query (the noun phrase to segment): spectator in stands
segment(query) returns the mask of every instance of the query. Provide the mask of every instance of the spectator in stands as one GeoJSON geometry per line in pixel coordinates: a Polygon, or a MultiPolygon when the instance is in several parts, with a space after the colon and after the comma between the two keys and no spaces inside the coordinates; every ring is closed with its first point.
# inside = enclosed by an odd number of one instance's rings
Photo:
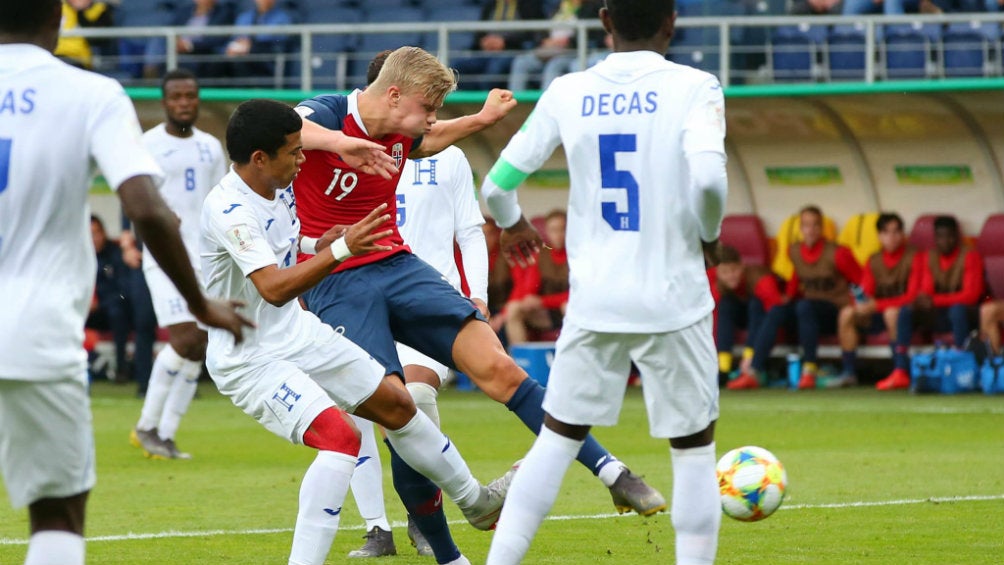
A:
{"type": "Polygon", "coordinates": [[[220,0],[192,0],[178,9],[174,25],[189,28],[186,34],[178,36],[176,46],[180,58],[179,65],[187,68],[199,77],[217,77],[225,75],[225,66],[222,62],[211,60],[216,57],[221,57],[229,39],[224,35],[201,35],[200,30],[207,27],[233,25],[236,18],[236,3],[220,0]]]}
{"type": "MultiPolygon", "coordinates": [[[[474,49],[482,54],[450,62],[459,73],[460,88],[484,90],[505,86],[513,58],[512,51],[532,48],[540,35],[536,32],[528,31],[502,31],[500,32],[482,32],[477,35],[474,49]]],[[[481,21],[499,21],[544,20],[545,16],[541,2],[533,0],[485,0],[482,7],[481,21]]]]}
{"type": "Polygon", "coordinates": [[[541,252],[536,263],[521,269],[514,269],[514,287],[506,308],[505,328],[509,346],[527,342],[531,331],[546,331],[560,328],[569,296],[569,270],[565,246],[566,212],[562,210],[552,210],[545,218],[545,239],[548,243],[541,252]]]}
{"type": "Polygon", "coordinates": [[[913,303],[898,309],[893,373],[876,384],[879,390],[907,389],[910,385],[908,350],[914,331],[920,328],[929,328],[937,331],[952,330],[954,347],[962,347],[974,324],[976,316],[976,308],[984,294],[984,272],[982,259],[976,251],[962,245],[960,230],[957,220],[951,216],[939,216],[934,220],[935,236],[935,247],[926,253],[919,292],[913,303]]]}
{"type": "MultiPolygon", "coordinates": [[[[759,379],[764,370],[779,329],[793,316],[797,321],[799,342],[802,349],[802,373],[798,385],[799,390],[815,388],[818,369],[817,355],[820,333],[836,334],[839,309],[851,302],[850,284],[860,284],[861,268],[850,249],[822,238],[823,214],[818,207],[811,205],[803,208],[799,214],[800,230],[803,240],[790,246],[787,252],[794,266],[794,272],[786,287],[785,303],[769,312],[756,340],[751,368],[759,379]]],[[[850,382],[842,383],[838,380],[836,384],[854,384],[850,382]]]]}
{"type": "Polygon", "coordinates": [[[739,377],[729,384],[729,388],[754,388],[759,385],[750,370],[753,354],[753,344],[767,312],[783,301],[776,276],[765,266],[745,265],[737,249],[726,244],[720,251],[720,265],[709,269],[712,294],[715,300],[717,316],[716,325],[716,343],[718,351],[720,384],[732,370],[733,354],[737,330],[744,327],[747,331],[746,346],[743,351],[739,377]]]}
{"type": "Polygon", "coordinates": [[[842,0],[793,0],[790,4],[789,13],[793,15],[838,15],[843,13],[843,4],[842,0]]]}
{"type": "MultiPolygon", "coordinates": [[[[263,32],[247,35],[234,36],[225,47],[225,55],[231,59],[230,72],[231,76],[240,79],[248,79],[245,85],[252,86],[273,85],[267,78],[276,76],[275,55],[288,52],[290,36],[263,32]]],[[[290,13],[276,5],[276,0],[255,0],[255,7],[241,13],[236,17],[235,26],[258,26],[265,27],[287,25],[295,23],[290,13]]]]}
{"type": "Polygon", "coordinates": [[[69,64],[80,68],[91,69],[93,65],[93,56],[92,47],[98,47],[100,42],[94,42],[82,37],[66,37],[63,32],[80,28],[101,27],[108,27],[113,24],[112,11],[107,3],[93,0],[64,0],[62,7],[61,33],[54,54],[69,64]]]}
{"type": "Polygon", "coordinates": [[[996,299],[988,301],[981,305],[979,313],[980,333],[981,337],[986,340],[990,355],[1001,355],[1001,323],[1004,322],[1004,299],[996,299]]]}
{"type": "Polygon", "coordinates": [[[85,323],[86,327],[101,331],[111,331],[115,347],[116,373],[113,379],[117,382],[126,382],[129,377],[127,357],[127,346],[130,330],[128,304],[125,297],[125,279],[128,268],[124,262],[121,249],[117,242],[109,239],[103,222],[97,215],[91,215],[91,234],[97,258],[97,267],[95,293],[97,300],[92,303],[91,311],[85,323]]]}
{"type": "Polygon", "coordinates": [[[856,349],[863,333],[877,333],[885,329],[889,331],[890,345],[895,352],[898,309],[912,303],[918,295],[924,268],[924,255],[906,243],[903,220],[897,213],[884,213],[879,215],[876,224],[882,249],[870,257],[864,266],[861,282],[861,291],[853,304],[848,304],[841,309],[838,322],[838,332],[842,354],[842,378],[848,383],[856,383],[856,349]]]}
{"type": "MultiPolygon", "coordinates": [[[[539,84],[541,90],[546,89],[553,79],[577,67],[576,38],[576,28],[557,26],[532,50],[517,56],[513,59],[509,80],[509,90],[518,91],[527,89],[531,81],[531,76],[542,72],[539,84]]],[[[559,23],[567,23],[582,19],[596,19],[603,2],[596,0],[562,0],[550,20],[559,23]]],[[[601,29],[589,31],[589,43],[591,47],[601,46],[607,34],[601,29]]]]}

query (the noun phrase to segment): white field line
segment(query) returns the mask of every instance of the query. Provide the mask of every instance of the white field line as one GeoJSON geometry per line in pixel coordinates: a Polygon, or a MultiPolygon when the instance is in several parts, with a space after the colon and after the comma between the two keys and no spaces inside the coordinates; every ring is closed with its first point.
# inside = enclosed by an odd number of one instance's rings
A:
{"type": "MultiPolygon", "coordinates": [[[[1004,500],[1004,494],[949,497],[934,497],[922,499],[908,499],[877,501],[863,501],[840,503],[808,504],[799,504],[783,505],[779,510],[836,509],[889,506],[922,504],[929,503],[953,503],[1004,500]]],[[[292,532],[292,528],[274,528],[266,529],[183,531],[172,530],[154,533],[132,533],[113,535],[88,537],[87,542],[109,542],[156,539],[246,535],[287,533],[292,532]]],[[[562,521],[603,519],[635,516],[631,514],[620,515],[613,513],[602,513],[604,514],[548,516],[547,520],[562,521]]],[[[27,545],[28,539],[0,538],[0,546],[11,545],[27,545]]],[[[364,530],[366,526],[360,525],[339,527],[340,531],[364,530]]],[[[408,523],[401,521],[392,523],[393,528],[406,528],[408,523]]],[[[451,520],[450,524],[466,524],[465,520],[451,520]]]]}

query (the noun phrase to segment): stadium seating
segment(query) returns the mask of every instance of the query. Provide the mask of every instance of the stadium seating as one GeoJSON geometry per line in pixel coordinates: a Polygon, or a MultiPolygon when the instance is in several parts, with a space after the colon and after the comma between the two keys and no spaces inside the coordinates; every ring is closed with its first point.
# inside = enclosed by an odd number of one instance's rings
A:
{"type": "Polygon", "coordinates": [[[838,25],[828,32],[826,55],[826,65],[830,80],[860,80],[864,78],[866,65],[866,43],[863,26],[843,25],[838,25]]]}
{"type": "MultiPolygon", "coordinates": [[[[404,46],[411,46],[424,47],[423,40],[423,33],[417,31],[378,33],[370,33],[362,34],[356,53],[349,65],[349,87],[365,86],[366,71],[370,61],[375,54],[388,49],[392,50],[404,46]]],[[[416,7],[403,7],[391,9],[374,9],[368,3],[362,19],[362,23],[399,23],[420,22],[424,20],[422,10],[416,7]]]]}
{"type": "Polygon", "coordinates": [[[991,23],[983,24],[976,22],[955,22],[947,24],[942,40],[943,66],[945,77],[981,76],[996,73],[992,66],[993,62],[1000,62],[999,54],[1000,26],[991,23]],[[992,54],[992,45],[998,50],[992,54]]]}
{"type": "Polygon", "coordinates": [[[780,26],[772,33],[769,45],[772,74],[775,81],[804,81],[814,79],[817,73],[817,63],[819,48],[824,43],[826,35],[826,27],[803,24],[796,26],[780,26]]]}
{"type": "MultiPolygon", "coordinates": [[[[478,21],[480,17],[480,7],[472,5],[439,5],[425,9],[425,19],[430,22],[449,22],[478,21]]],[[[463,51],[473,49],[476,33],[469,31],[457,31],[449,33],[449,51],[463,51]]],[[[438,45],[438,37],[436,33],[427,34],[423,40],[427,49],[434,50],[438,45]]]]}
{"type": "Polygon", "coordinates": [[[859,264],[864,265],[873,254],[881,250],[876,223],[879,216],[879,212],[857,214],[848,219],[841,230],[836,242],[850,248],[859,264]]]}
{"type": "Polygon", "coordinates": [[[759,216],[751,215],[730,215],[725,217],[722,224],[721,239],[722,243],[735,247],[746,264],[769,266],[769,242],[759,216]]]}
{"type": "Polygon", "coordinates": [[[987,282],[992,296],[999,299],[1004,298],[1004,214],[994,214],[987,218],[976,242],[976,248],[983,257],[987,282]]]}
{"type": "Polygon", "coordinates": [[[932,45],[937,45],[940,41],[940,24],[922,24],[916,21],[912,24],[886,25],[883,46],[886,78],[922,78],[930,74],[930,62],[932,45]]]}

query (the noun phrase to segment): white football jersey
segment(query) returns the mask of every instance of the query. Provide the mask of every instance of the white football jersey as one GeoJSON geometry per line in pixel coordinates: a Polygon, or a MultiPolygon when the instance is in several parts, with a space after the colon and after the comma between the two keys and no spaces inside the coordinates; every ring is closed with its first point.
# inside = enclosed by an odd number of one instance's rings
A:
{"type": "Polygon", "coordinates": [[[216,379],[249,366],[251,361],[287,349],[287,345],[309,343],[317,336],[325,335],[321,329],[322,322],[312,314],[302,309],[295,299],[278,308],[264,300],[248,276],[254,271],[270,265],[287,268],[296,264],[300,223],[297,219],[292,187],[276,190],[274,199],[268,200],[255,193],[232,169],[209,194],[203,204],[200,227],[200,255],[204,283],[208,297],[226,300],[242,300],[246,305],[241,311],[258,326],[254,329],[245,329],[243,342],[238,345],[227,331],[208,327],[207,366],[216,379]]]}
{"type": "MultiPolygon", "coordinates": [[[[227,162],[220,142],[213,136],[194,127],[190,137],[182,138],[169,134],[163,122],[143,134],[143,143],[164,171],[165,179],[160,188],[160,194],[171,209],[180,219],[179,231],[194,268],[199,269],[199,226],[203,201],[209,192],[227,172],[227,162]]],[[[143,253],[143,270],[158,267],[155,259],[150,253],[143,253]]]]}
{"type": "Polygon", "coordinates": [[[706,276],[694,200],[691,190],[686,155],[702,152],[724,152],[724,102],[720,84],[712,74],[669,62],[653,51],[613,53],[588,71],[568,74],[555,80],[541,97],[527,121],[503,151],[500,158],[522,173],[538,170],[560,142],[564,146],[570,177],[567,236],[571,288],[567,317],[583,329],[600,332],[642,333],[673,331],[691,325],[712,311],[714,305],[706,276]]]}
{"type": "MultiPolygon", "coordinates": [[[[416,255],[444,274],[449,282],[459,290],[461,281],[454,254],[454,236],[462,229],[483,225],[484,220],[478,205],[472,170],[462,150],[454,145],[435,155],[417,160],[407,159],[402,168],[402,174],[397,187],[397,224],[402,237],[416,255]]],[[[487,281],[487,273],[483,278],[487,281]]]]}
{"type": "Polygon", "coordinates": [[[113,190],[130,177],[149,174],[159,183],[160,169],[141,144],[141,129],[132,103],[117,81],[71,67],[37,46],[22,44],[0,45],[0,297],[0,379],[52,380],[74,375],[86,380],[86,358],[83,329],[96,281],[96,258],[90,233],[88,194],[92,173],[92,158],[113,190]]]}

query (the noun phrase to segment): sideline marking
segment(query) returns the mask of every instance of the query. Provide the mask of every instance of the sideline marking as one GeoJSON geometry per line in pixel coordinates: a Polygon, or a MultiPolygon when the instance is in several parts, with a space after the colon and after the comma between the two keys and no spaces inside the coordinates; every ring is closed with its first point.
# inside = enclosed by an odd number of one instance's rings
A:
{"type": "MultiPolygon", "coordinates": [[[[950,503],[1004,500],[1004,493],[995,495],[980,495],[949,497],[934,497],[922,499],[905,499],[881,501],[863,501],[844,503],[804,504],[782,505],[778,510],[835,509],[872,507],[934,503],[950,503]]],[[[172,530],[155,533],[132,533],[117,535],[95,536],[86,538],[86,542],[106,542],[174,538],[207,537],[229,535],[247,535],[287,533],[292,532],[293,528],[274,528],[268,529],[185,531],[172,530]]],[[[636,516],[632,514],[603,513],[605,514],[548,516],[546,520],[561,521],[616,518],[626,518],[636,516]]],[[[27,545],[28,539],[0,538],[0,546],[15,545],[27,545]]],[[[339,531],[365,530],[365,525],[339,527],[339,531]]],[[[391,523],[392,528],[406,528],[408,523],[402,520],[391,523]]],[[[449,524],[467,524],[466,520],[450,520],[449,524]]]]}

